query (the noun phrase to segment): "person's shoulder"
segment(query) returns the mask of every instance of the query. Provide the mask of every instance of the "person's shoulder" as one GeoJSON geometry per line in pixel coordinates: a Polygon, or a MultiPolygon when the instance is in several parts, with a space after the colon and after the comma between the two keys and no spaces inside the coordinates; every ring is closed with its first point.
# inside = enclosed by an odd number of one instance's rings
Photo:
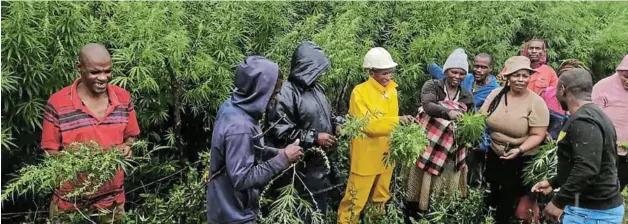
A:
{"type": "Polygon", "coordinates": [[[365,81],[355,86],[352,91],[352,94],[360,94],[366,90],[369,86],[367,85],[371,85],[367,82],[369,81],[365,81]]]}
{"type": "Polygon", "coordinates": [[[504,87],[500,87],[502,86],[498,87],[497,87],[493,89],[489,95],[490,96],[494,96],[498,94],[504,87]]]}
{"type": "Polygon", "coordinates": [[[131,94],[126,90],[125,89],[118,86],[109,84],[110,87],[116,95],[120,101],[130,101],[131,99],[131,94]]]}
{"type": "Polygon", "coordinates": [[[225,102],[221,107],[218,112],[215,123],[214,128],[220,132],[225,136],[243,134],[252,134],[251,130],[253,125],[247,117],[248,115],[235,106],[231,103],[225,102]]]}
{"type": "Polygon", "coordinates": [[[66,104],[72,104],[71,99],[71,93],[72,87],[71,85],[65,87],[58,91],[52,94],[49,98],[47,103],[52,105],[52,106],[56,108],[62,106],[66,104]]]}
{"type": "Polygon", "coordinates": [[[434,86],[437,86],[441,80],[439,79],[431,79],[427,81],[423,84],[423,88],[427,88],[426,87],[430,88],[434,88],[434,86]]]}
{"type": "Polygon", "coordinates": [[[529,89],[527,89],[528,93],[528,100],[534,104],[538,104],[535,106],[541,105],[539,104],[547,105],[542,97],[531,90],[529,89]]]}
{"type": "Polygon", "coordinates": [[[603,87],[607,85],[613,81],[614,75],[613,75],[606,77],[600,80],[596,83],[595,83],[593,87],[595,90],[597,86],[598,89],[599,87],[603,87]]]}
{"type": "Polygon", "coordinates": [[[538,69],[537,67],[537,70],[540,70],[548,74],[556,76],[557,75],[555,71],[551,66],[545,64],[541,65],[538,69]]]}

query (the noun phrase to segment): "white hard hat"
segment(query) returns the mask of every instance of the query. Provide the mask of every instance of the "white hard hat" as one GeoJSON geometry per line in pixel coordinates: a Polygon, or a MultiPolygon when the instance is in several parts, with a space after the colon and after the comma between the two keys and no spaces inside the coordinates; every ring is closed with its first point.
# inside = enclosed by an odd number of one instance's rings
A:
{"type": "Polygon", "coordinates": [[[388,51],[381,47],[376,47],[370,49],[366,54],[364,58],[363,68],[370,69],[387,69],[396,67],[398,64],[394,62],[391,55],[388,51]]]}

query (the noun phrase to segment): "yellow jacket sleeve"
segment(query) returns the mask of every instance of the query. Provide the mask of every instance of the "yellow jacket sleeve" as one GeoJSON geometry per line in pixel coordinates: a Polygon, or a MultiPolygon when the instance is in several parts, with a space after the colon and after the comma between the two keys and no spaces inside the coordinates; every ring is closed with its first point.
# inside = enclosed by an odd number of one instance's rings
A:
{"type": "MultiPolygon", "coordinates": [[[[388,136],[393,129],[399,122],[399,116],[383,116],[380,114],[375,114],[379,112],[377,111],[369,111],[367,104],[365,100],[358,91],[353,91],[350,98],[349,115],[357,117],[362,118],[369,114],[369,120],[366,126],[362,131],[369,137],[377,137],[388,136]]],[[[384,112],[386,111],[378,111],[380,112],[384,112]]]]}

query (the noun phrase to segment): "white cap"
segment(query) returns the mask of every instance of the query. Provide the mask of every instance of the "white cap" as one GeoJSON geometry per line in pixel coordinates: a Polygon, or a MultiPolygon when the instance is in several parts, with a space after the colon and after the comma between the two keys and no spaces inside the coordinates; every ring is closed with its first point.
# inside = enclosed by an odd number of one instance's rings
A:
{"type": "Polygon", "coordinates": [[[394,62],[391,55],[388,51],[381,47],[376,47],[370,49],[366,54],[364,58],[363,68],[370,69],[387,69],[396,67],[398,64],[394,62]]]}

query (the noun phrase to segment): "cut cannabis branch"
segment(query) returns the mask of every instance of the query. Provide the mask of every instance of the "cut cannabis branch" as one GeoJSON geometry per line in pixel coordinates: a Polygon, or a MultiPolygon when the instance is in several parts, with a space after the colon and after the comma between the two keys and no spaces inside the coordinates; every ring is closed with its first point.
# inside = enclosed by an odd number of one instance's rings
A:
{"type": "Polygon", "coordinates": [[[410,123],[406,124],[401,124],[396,126],[390,134],[390,152],[385,156],[384,161],[389,167],[397,163],[403,166],[410,166],[415,165],[418,158],[422,154],[429,143],[425,132],[425,128],[415,123],[410,123]]]}
{"type": "Polygon", "coordinates": [[[73,183],[75,185],[74,189],[67,193],[64,197],[71,198],[80,198],[89,196],[97,192],[100,187],[113,178],[117,170],[130,168],[131,164],[124,157],[121,150],[114,148],[107,150],[103,149],[95,142],[87,143],[74,143],[70,145],[64,150],[53,156],[46,156],[40,165],[29,165],[20,169],[16,175],[16,179],[12,180],[10,184],[4,188],[1,200],[4,201],[10,197],[23,195],[29,192],[49,192],[53,190],[58,189],[67,182],[73,183]]]}
{"type": "Polygon", "coordinates": [[[455,139],[457,144],[462,145],[464,144],[468,148],[479,144],[485,131],[486,127],[486,115],[481,114],[469,113],[463,113],[461,119],[455,122],[454,129],[455,139]]]}
{"type": "Polygon", "coordinates": [[[528,184],[533,185],[543,180],[546,180],[555,176],[557,171],[556,170],[558,159],[556,154],[557,148],[557,141],[551,141],[540,147],[538,153],[534,156],[533,160],[529,161],[523,171],[524,171],[523,178],[525,183],[528,184]]]}

